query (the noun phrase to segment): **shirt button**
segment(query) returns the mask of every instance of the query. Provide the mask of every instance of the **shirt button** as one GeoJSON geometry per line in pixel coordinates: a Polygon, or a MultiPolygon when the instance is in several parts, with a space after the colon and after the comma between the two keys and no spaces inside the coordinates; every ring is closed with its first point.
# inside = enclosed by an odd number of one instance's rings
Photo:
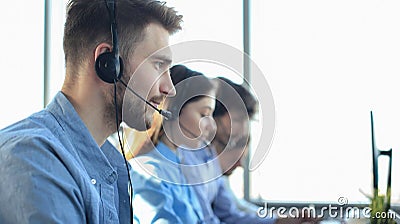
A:
{"type": "Polygon", "coordinates": [[[91,182],[94,186],[96,184],[96,180],[95,179],[91,179],[91,182]]]}

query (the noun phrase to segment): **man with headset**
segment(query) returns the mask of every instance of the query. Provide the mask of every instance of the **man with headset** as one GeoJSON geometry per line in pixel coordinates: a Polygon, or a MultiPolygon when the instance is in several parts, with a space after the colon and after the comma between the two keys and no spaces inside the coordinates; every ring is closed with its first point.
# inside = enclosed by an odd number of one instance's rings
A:
{"type": "Polygon", "coordinates": [[[45,109],[0,131],[0,175],[3,179],[0,183],[0,223],[129,223],[130,207],[128,177],[129,168],[122,155],[105,139],[117,130],[122,121],[132,128],[144,130],[150,126],[153,110],[144,103],[156,107],[166,95],[174,95],[174,89],[168,71],[171,61],[171,52],[168,47],[170,35],[181,29],[182,16],[177,15],[176,11],[159,2],[142,0],[69,0],[64,33],[64,46],[66,69],[66,75],[62,89],[45,109]],[[132,77],[134,83],[125,88],[132,77]]]}

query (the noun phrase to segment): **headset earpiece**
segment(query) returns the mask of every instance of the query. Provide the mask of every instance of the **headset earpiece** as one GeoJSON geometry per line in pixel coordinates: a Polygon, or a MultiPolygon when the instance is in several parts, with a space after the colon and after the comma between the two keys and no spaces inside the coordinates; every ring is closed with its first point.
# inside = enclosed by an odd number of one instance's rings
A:
{"type": "Polygon", "coordinates": [[[111,38],[112,43],[113,47],[111,52],[106,52],[99,55],[95,62],[95,70],[97,74],[100,79],[107,83],[113,83],[120,80],[123,74],[123,65],[122,58],[119,56],[118,43],[117,27],[115,13],[115,0],[105,0],[106,5],[110,16],[111,38]]]}
{"type": "Polygon", "coordinates": [[[106,52],[101,54],[100,54],[96,60],[95,65],[95,69],[97,74],[100,79],[107,83],[114,83],[114,80],[118,81],[122,76],[123,70],[123,63],[121,58],[120,56],[118,61],[115,56],[115,52],[106,52]]]}

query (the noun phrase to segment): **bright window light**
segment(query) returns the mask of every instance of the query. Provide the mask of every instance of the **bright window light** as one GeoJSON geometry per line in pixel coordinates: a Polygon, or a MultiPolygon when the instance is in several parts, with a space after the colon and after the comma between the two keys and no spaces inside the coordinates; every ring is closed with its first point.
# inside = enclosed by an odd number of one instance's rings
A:
{"type": "Polygon", "coordinates": [[[251,174],[252,188],[251,192],[253,197],[261,197],[268,200],[313,201],[336,201],[340,197],[346,197],[349,202],[370,202],[360,191],[368,194],[372,194],[372,158],[370,121],[369,112],[373,110],[377,146],[382,150],[393,148],[393,162],[392,203],[400,203],[400,182],[398,178],[400,170],[399,158],[400,140],[400,107],[398,106],[400,91],[397,78],[400,72],[400,30],[396,28],[400,26],[400,1],[366,1],[362,0],[346,1],[295,0],[269,1],[256,0],[251,2],[252,30],[252,57],[263,70],[272,90],[276,107],[276,130],[273,143],[269,154],[261,166],[251,174]]]}
{"type": "Polygon", "coordinates": [[[2,106],[0,124],[0,128],[3,128],[30,115],[30,114],[43,108],[43,68],[44,24],[44,5],[43,1],[19,0],[21,1],[6,1],[5,5],[0,16],[2,31],[2,35],[0,35],[0,41],[2,44],[2,54],[0,55],[1,71],[3,80],[0,84],[0,96],[2,106]]]}

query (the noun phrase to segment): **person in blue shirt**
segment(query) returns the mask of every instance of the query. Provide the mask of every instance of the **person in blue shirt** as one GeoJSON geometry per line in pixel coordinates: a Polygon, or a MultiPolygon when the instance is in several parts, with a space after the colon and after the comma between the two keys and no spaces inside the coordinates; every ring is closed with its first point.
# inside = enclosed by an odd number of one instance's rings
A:
{"type": "MultiPolygon", "coordinates": [[[[205,218],[205,223],[274,223],[275,219],[264,219],[257,216],[257,213],[248,213],[239,209],[231,192],[227,187],[224,180],[221,176],[226,170],[221,169],[226,167],[221,165],[214,144],[219,141],[223,141],[224,145],[230,148],[242,145],[237,151],[242,152],[246,145],[249,134],[248,122],[254,113],[256,108],[248,108],[243,95],[230,80],[228,82],[222,81],[229,79],[221,78],[217,78],[218,84],[218,88],[216,97],[216,109],[220,110],[221,105],[228,113],[226,121],[222,125],[220,120],[215,120],[217,128],[216,133],[212,140],[211,145],[195,151],[184,151],[182,157],[185,158],[185,173],[188,183],[192,184],[195,191],[200,201],[205,218]]],[[[233,160],[230,162],[235,162],[238,160],[233,160]]],[[[217,113],[214,110],[213,115],[217,113]]],[[[227,152],[222,154],[226,156],[227,152]]],[[[239,152],[238,156],[242,155],[239,152]]]]}
{"type": "Polygon", "coordinates": [[[171,98],[167,98],[167,109],[173,114],[173,118],[164,122],[161,129],[158,140],[154,149],[130,160],[134,172],[131,173],[131,178],[134,183],[133,188],[134,218],[139,223],[204,223],[204,218],[203,213],[197,197],[192,187],[187,181],[184,173],[186,169],[183,165],[185,158],[181,156],[184,151],[190,151],[199,149],[204,145],[204,141],[211,140],[215,132],[215,126],[212,116],[215,105],[215,90],[213,82],[202,74],[192,70],[182,65],[177,65],[171,68],[171,77],[176,89],[176,96],[171,98]]]}
{"type": "Polygon", "coordinates": [[[134,77],[134,81],[128,85],[155,106],[167,95],[174,95],[174,88],[168,72],[172,57],[171,52],[168,47],[170,34],[180,30],[181,17],[172,9],[159,2],[140,0],[117,0],[114,11],[112,1],[92,0],[69,0],[64,31],[64,46],[66,70],[65,80],[61,90],[46,108],[0,131],[0,224],[47,223],[130,223],[130,200],[128,182],[128,167],[121,154],[106,138],[116,131],[122,121],[132,128],[144,130],[151,125],[151,118],[154,110],[145,106],[144,102],[127,91],[121,80],[127,83],[134,77]],[[101,55],[112,55],[113,63],[118,56],[117,47],[124,66],[118,67],[122,75],[118,81],[108,61],[104,63],[99,59],[101,55]],[[110,69],[111,84],[106,82],[96,69],[100,63],[104,71],[110,69]],[[111,22],[115,17],[118,26],[114,26],[112,35],[110,31],[111,22]],[[131,116],[122,117],[122,111],[131,116]],[[111,12],[116,12],[113,18],[111,12]]]}
{"type": "Polygon", "coordinates": [[[208,203],[204,203],[203,210],[206,210],[212,223],[274,223],[275,219],[263,219],[257,216],[257,211],[246,211],[240,208],[235,195],[233,195],[231,190],[226,183],[226,179],[221,174],[230,175],[237,166],[241,165],[241,157],[245,154],[250,137],[249,128],[249,122],[253,117],[257,111],[257,100],[243,85],[239,85],[224,77],[218,77],[219,87],[217,97],[219,100],[216,104],[216,108],[213,114],[215,118],[217,129],[215,137],[210,148],[214,153],[213,158],[217,158],[217,162],[213,168],[221,171],[220,176],[214,181],[196,186],[196,192],[203,195],[204,200],[208,203]],[[208,190],[208,194],[204,194],[204,188],[208,190]]]}
{"type": "Polygon", "coordinates": [[[257,211],[256,206],[249,203],[245,203],[246,208],[241,208],[236,197],[232,192],[223,175],[229,176],[238,166],[241,166],[242,157],[246,155],[248,144],[250,140],[249,122],[257,112],[258,108],[258,103],[256,99],[243,85],[237,84],[226,78],[222,77],[217,77],[218,87],[216,105],[213,114],[217,127],[215,135],[210,146],[196,152],[196,154],[187,151],[184,156],[187,163],[199,168],[196,172],[191,171],[189,181],[195,184],[194,189],[200,199],[206,223],[224,223],[228,224],[241,223],[249,223],[253,224],[262,223],[276,223],[297,224],[306,221],[316,221],[311,219],[298,219],[290,218],[282,219],[269,216],[263,217],[259,217],[257,211]]]}

